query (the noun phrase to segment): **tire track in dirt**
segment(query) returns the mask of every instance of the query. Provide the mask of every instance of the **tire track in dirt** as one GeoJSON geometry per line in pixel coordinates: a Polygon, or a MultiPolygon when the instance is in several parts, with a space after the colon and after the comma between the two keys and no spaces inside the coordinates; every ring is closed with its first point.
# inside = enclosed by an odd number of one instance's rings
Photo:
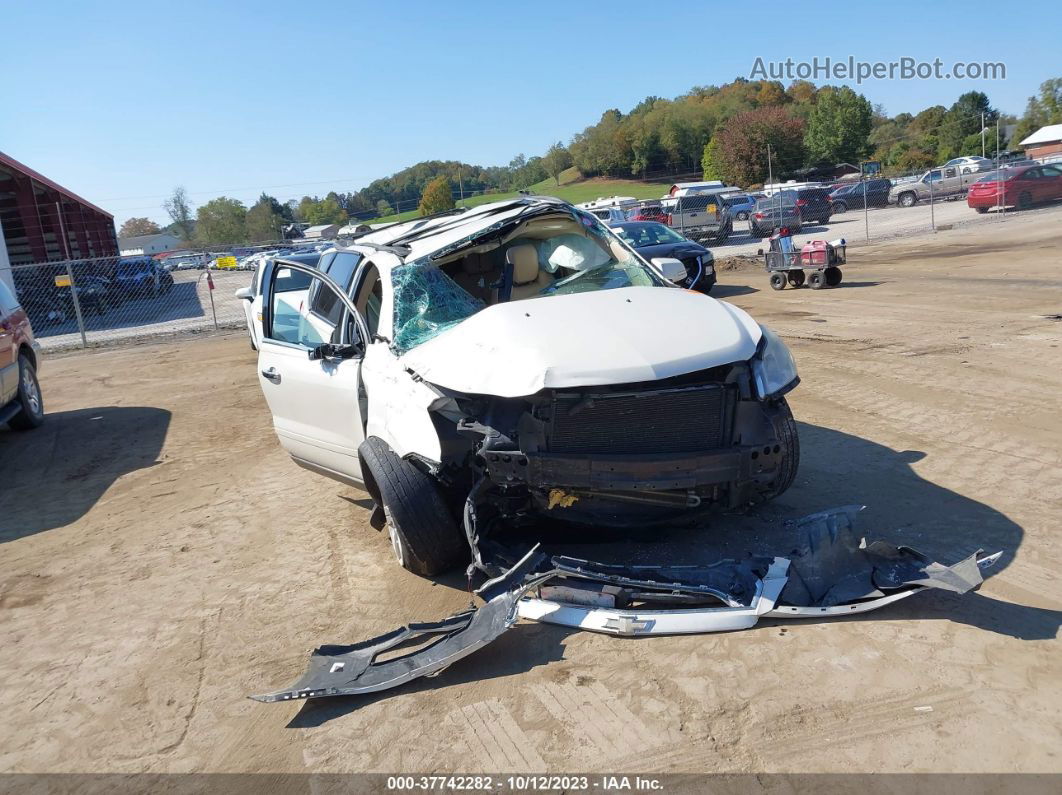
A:
{"type": "Polygon", "coordinates": [[[548,768],[532,741],[519,726],[499,699],[489,699],[464,706],[449,713],[443,721],[443,725],[455,732],[454,741],[463,745],[472,769],[519,773],[545,772],[548,768]]]}
{"type": "Polygon", "coordinates": [[[942,688],[841,704],[825,708],[812,705],[801,705],[751,727],[751,735],[762,735],[762,740],[756,743],[759,769],[777,768],[779,760],[796,759],[829,745],[843,742],[845,748],[853,748],[863,741],[892,736],[925,726],[937,727],[977,711],[976,690],[942,688]]]}
{"type": "Polygon", "coordinates": [[[650,749],[667,742],[664,732],[650,730],[645,723],[600,683],[594,682],[587,686],[580,686],[570,682],[548,682],[533,687],[532,692],[554,719],[572,736],[575,746],[585,750],[587,739],[597,752],[596,756],[586,758],[586,762],[619,758],[628,754],[631,747],[650,749]]]}

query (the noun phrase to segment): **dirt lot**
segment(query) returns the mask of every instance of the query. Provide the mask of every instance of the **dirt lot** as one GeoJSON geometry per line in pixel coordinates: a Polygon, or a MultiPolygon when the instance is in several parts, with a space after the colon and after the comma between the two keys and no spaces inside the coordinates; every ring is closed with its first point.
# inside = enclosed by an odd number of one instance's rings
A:
{"type": "Polygon", "coordinates": [[[866,530],[952,562],[977,548],[1005,550],[1001,567],[976,595],[922,594],[859,620],[761,623],[753,630],[725,635],[630,640],[526,623],[441,675],[379,697],[264,706],[244,697],[291,683],[316,643],[356,641],[413,620],[439,618],[468,604],[462,576],[423,581],[393,564],[386,536],[369,529],[365,495],[294,467],[277,445],[256,379],[255,358],[242,335],[53,357],[42,368],[49,422],[33,434],[0,433],[4,477],[0,501],[0,689],[6,714],[0,726],[0,771],[851,771],[1062,771],[1062,653],[1057,636],[1062,607],[1062,556],[1056,539],[1062,517],[1062,227],[1039,216],[1007,222],[1006,231],[954,231],[851,250],[844,286],[836,290],[771,292],[761,269],[722,272],[718,295],[750,311],[790,340],[804,380],[792,397],[804,453],[797,484],[780,499],[745,516],[718,516],[702,529],[607,545],[584,543],[594,556],[652,558],[659,547],[704,560],[728,548],[786,549],[785,519],[835,505],[865,503],[866,530]]]}

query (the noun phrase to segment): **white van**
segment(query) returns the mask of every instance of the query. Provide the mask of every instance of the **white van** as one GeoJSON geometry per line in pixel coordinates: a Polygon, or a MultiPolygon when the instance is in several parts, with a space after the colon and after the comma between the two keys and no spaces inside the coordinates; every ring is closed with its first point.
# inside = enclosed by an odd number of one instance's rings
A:
{"type": "Polygon", "coordinates": [[[819,181],[809,182],[798,182],[793,180],[782,183],[769,183],[764,185],[760,192],[769,197],[782,190],[796,190],[804,188],[816,188],[827,187],[827,184],[819,181]]]}
{"type": "MultiPolygon", "coordinates": [[[[722,188],[727,187],[724,182],[717,180],[712,181],[678,183],[672,185],[667,195],[661,198],[677,197],[699,193],[717,191],[722,188]]],[[[737,187],[732,189],[739,190],[737,187]]]]}

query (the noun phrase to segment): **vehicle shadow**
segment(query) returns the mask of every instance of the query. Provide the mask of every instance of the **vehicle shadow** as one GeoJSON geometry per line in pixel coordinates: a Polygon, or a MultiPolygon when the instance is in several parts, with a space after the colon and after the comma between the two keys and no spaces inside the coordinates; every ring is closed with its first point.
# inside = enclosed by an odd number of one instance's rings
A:
{"type": "Polygon", "coordinates": [[[882,539],[912,547],[947,565],[982,549],[990,553],[1003,550],[1003,557],[989,573],[997,574],[1009,564],[1023,540],[1023,529],[999,510],[921,477],[911,465],[927,457],[922,451],[896,450],[870,440],[823,426],[797,422],[802,457],[794,484],[782,496],[741,513],[712,509],[694,524],[651,529],[651,542],[642,540],[648,533],[587,528],[570,530],[563,544],[550,545],[547,551],[606,562],[641,562],[709,564],[722,558],[748,555],[787,555],[793,547],[792,520],[836,506],[865,505],[858,527],[868,540],[882,539]]]}
{"type": "Polygon", "coordinates": [[[813,619],[765,619],[756,626],[769,627],[790,627],[804,623],[831,623],[835,621],[873,621],[877,620],[904,621],[944,620],[966,625],[1020,640],[1054,640],[1062,623],[1062,611],[1002,601],[979,592],[957,594],[941,591],[919,593],[873,612],[844,617],[813,619]]]}
{"type": "Polygon", "coordinates": [[[28,432],[0,431],[0,460],[7,462],[4,485],[0,492],[0,544],[69,524],[85,514],[117,478],[136,470],[152,466],[157,462],[171,418],[170,412],[160,408],[111,406],[47,413],[44,426],[28,432]]]}
{"type": "Polygon", "coordinates": [[[835,289],[871,287],[882,285],[884,283],[880,281],[852,281],[844,280],[835,288],[828,288],[831,289],[835,289]]]}
{"type": "MultiPolygon", "coordinates": [[[[552,521],[505,534],[505,544],[518,553],[538,542],[545,552],[609,563],[675,565],[708,565],[723,559],[749,556],[788,556],[794,547],[793,520],[808,514],[843,505],[866,505],[858,526],[868,541],[881,539],[915,548],[943,564],[952,564],[982,549],[989,553],[1003,551],[1000,561],[985,574],[995,576],[1013,561],[1025,531],[1002,512],[921,477],[911,466],[928,456],[918,450],[897,450],[861,437],[811,423],[798,423],[802,457],[795,483],[782,497],[744,512],[711,511],[695,523],[612,531],[552,521]]],[[[1023,640],[1054,639],[1059,628],[1062,612],[1006,602],[981,593],[956,594],[935,590],[921,593],[872,613],[850,617],[794,620],[763,619],[759,628],[858,620],[948,620],[1023,640]]],[[[420,679],[403,686],[403,692],[416,692],[521,673],[563,658],[566,637],[575,630],[549,625],[519,624],[485,647],[432,680],[420,679]]],[[[291,728],[315,727],[388,696],[389,690],[375,694],[308,701],[287,726],[291,728]]],[[[463,572],[451,572],[435,580],[438,585],[463,591],[467,585],[463,572]]],[[[437,620],[442,616],[409,616],[410,621],[437,620]]],[[[617,643],[630,643],[637,639],[617,639],[617,643]]]]}
{"type": "Polygon", "coordinates": [[[722,284],[717,282],[713,287],[710,293],[711,297],[716,298],[725,298],[759,292],[760,289],[745,285],[738,285],[722,284]]]}

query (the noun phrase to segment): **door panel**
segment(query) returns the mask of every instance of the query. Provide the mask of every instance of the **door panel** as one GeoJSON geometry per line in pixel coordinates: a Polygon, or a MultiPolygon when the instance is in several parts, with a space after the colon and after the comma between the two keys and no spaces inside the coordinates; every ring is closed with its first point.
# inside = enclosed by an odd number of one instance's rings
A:
{"type": "Polygon", "coordinates": [[[259,381],[273,417],[274,427],[281,445],[294,457],[358,481],[363,480],[356,449],[364,439],[364,424],[358,401],[360,359],[330,360],[310,360],[306,347],[281,343],[266,338],[261,341],[259,356],[259,381]]]}
{"type": "Polygon", "coordinates": [[[363,481],[356,450],[364,439],[364,420],[359,402],[361,355],[346,346],[357,345],[364,351],[364,324],[346,293],[333,280],[311,267],[278,261],[267,268],[262,285],[263,324],[258,357],[259,381],[273,418],[274,427],[281,445],[296,459],[343,480],[363,481]],[[331,293],[340,309],[338,324],[311,311],[307,297],[310,291],[331,293]],[[277,291],[277,281],[290,284],[293,271],[310,275],[312,280],[305,290],[277,291]],[[311,359],[311,354],[324,343],[347,348],[342,352],[336,351],[311,359]]]}

